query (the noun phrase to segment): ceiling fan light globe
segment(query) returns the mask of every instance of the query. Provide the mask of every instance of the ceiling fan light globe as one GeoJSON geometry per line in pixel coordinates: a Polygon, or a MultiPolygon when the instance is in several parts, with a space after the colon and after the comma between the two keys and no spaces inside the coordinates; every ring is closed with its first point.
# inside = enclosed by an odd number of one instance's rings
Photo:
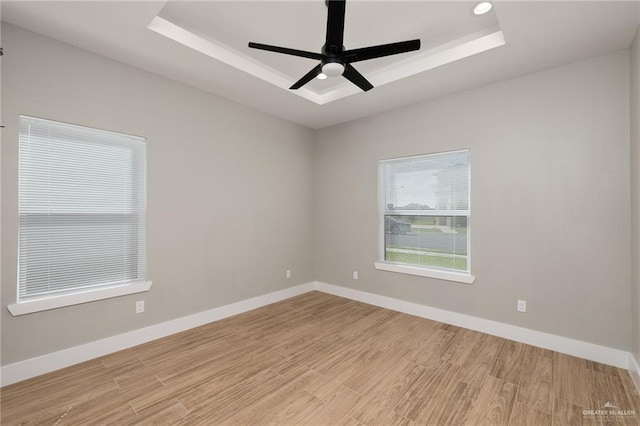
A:
{"type": "Polygon", "coordinates": [[[345,69],[344,65],[340,63],[336,62],[330,62],[325,64],[324,64],[322,68],[322,73],[329,77],[339,76],[342,75],[345,69]]]}
{"type": "Polygon", "coordinates": [[[327,75],[323,73],[321,73],[317,75],[316,78],[320,80],[325,80],[327,77],[327,75]]]}

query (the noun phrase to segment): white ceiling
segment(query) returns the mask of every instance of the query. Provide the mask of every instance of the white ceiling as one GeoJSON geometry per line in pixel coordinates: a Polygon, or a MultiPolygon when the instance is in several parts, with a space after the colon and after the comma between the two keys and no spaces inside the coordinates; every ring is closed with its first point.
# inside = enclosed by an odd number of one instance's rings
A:
{"type": "Polygon", "coordinates": [[[423,41],[421,51],[356,64],[357,69],[377,87],[365,93],[341,78],[314,81],[296,93],[286,88],[316,65],[315,61],[246,48],[249,41],[319,52],[325,35],[326,11],[323,0],[304,1],[210,2],[56,2],[2,2],[2,20],[39,33],[313,128],[319,128],[396,108],[474,87],[628,47],[640,21],[639,1],[589,1],[494,2],[494,10],[483,17],[474,17],[470,12],[474,2],[392,1],[348,1],[345,23],[345,45],[347,49],[419,38],[423,41]],[[166,22],[183,36],[170,38],[148,27],[153,22],[166,22]],[[199,42],[200,52],[180,42],[181,37],[199,42]]]}

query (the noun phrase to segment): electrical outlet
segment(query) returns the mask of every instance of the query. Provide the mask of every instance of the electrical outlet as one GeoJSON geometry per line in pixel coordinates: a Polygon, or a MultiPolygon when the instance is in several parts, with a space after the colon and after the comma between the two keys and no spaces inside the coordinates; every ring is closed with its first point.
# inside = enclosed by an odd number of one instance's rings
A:
{"type": "Polygon", "coordinates": [[[524,300],[518,300],[517,303],[517,310],[520,312],[526,312],[526,301],[524,300]]]}
{"type": "Polygon", "coordinates": [[[358,280],[358,271],[353,271],[353,280],[358,280]]]}
{"type": "Polygon", "coordinates": [[[136,302],[136,314],[143,313],[145,309],[145,304],[144,300],[142,300],[136,302]]]}
{"type": "Polygon", "coordinates": [[[291,278],[291,270],[286,270],[286,278],[289,279],[291,278]]]}

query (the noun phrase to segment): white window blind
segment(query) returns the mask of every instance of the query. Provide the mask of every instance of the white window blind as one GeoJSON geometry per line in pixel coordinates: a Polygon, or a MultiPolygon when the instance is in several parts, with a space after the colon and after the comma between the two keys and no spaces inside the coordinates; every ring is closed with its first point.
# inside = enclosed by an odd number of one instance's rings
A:
{"type": "Polygon", "coordinates": [[[143,138],[25,116],[21,116],[19,138],[19,223],[18,302],[68,293],[80,292],[98,287],[121,285],[145,280],[145,180],[146,142],[143,138]]]}
{"type": "Polygon", "coordinates": [[[466,273],[470,272],[469,185],[469,150],[464,150],[390,160],[380,162],[380,196],[382,260],[430,268],[466,273]]]}

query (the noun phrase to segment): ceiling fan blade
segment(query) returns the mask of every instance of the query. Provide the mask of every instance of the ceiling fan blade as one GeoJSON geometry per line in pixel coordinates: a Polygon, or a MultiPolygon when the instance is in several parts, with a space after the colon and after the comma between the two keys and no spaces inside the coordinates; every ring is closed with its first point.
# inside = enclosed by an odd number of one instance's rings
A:
{"type": "Polygon", "coordinates": [[[343,49],[344,26],[345,16],[345,0],[326,0],[328,10],[327,17],[327,24],[325,49],[327,53],[340,54],[343,49]]]}
{"type": "Polygon", "coordinates": [[[319,74],[322,72],[322,64],[319,64],[315,67],[289,88],[295,90],[303,86],[312,80],[319,74]]]}
{"type": "Polygon", "coordinates": [[[345,66],[345,70],[343,76],[360,88],[364,91],[371,90],[374,86],[363,76],[352,66],[348,62],[345,66]]]}
{"type": "Polygon", "coordinates": [[[269,51],[301,57],[318,60],[322,60],[324,57],[324,55],[317,53],[287,48],[257,43],[249,42],[248,47],[261,50],[269,51]]]}
{"type": "Polygon", "coordinates": [[[393,43],[368,47],[357,49],[348,50],[343,53],[345,59],[349,62],[355,62],[382,57],[418,50],[420,49],[420,39],[393,43]]]}

